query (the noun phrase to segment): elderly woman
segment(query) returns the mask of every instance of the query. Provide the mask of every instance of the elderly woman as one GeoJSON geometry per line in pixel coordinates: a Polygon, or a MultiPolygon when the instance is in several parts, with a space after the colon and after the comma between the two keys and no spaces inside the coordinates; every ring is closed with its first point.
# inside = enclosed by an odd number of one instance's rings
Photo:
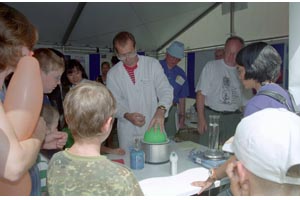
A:
{"type": "MultiPolygon", "coordinates": [[[[273,47],[264,42],[257,42],[246,46],[240,50],[236,57],[237,67],[240,79],[245,88],[250,89],[255,89],[258,93],[249,100],[244,110],[244,117],[248,116],[260,110],[267,108],[284,108],[294,111],[293,102],[293,97],[285,90],[282,87],[275,83],[280,74],[281,57],[273,47]],[[282,103],[275,98],[268,95],[268,93],[273,93],[282,97],[287,103],[282,103]],[[267,91],[266,95],[263,91],[267,91]]],[[[225,163],[217,168],[210,169],[210,175],[206,181],[196,181],[192,183],[192,185],[202,187],[199,194],[211,186],[214,182],[227,176],[226,171],[225,171],[228,164],[237,159],[233,155],[225,163]]],[[[227,195],[231,195],[231,191],[227,190],[227,195]]]]}

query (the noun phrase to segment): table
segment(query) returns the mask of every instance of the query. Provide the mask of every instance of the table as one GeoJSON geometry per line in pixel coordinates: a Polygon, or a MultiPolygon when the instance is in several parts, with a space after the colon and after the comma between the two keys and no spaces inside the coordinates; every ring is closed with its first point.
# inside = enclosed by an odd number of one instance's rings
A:
{"type": "MultiPolygon", "coordinates": [[[[152,184],[151,187],[157,187],[149,190],[149,184],[144,183],[149,179],[156,178],[168,177],[171,178],[170,162],[162,164],[147,164],[146,162],[144,168],[139,170],[132,170],[137,179],[140,183],[142,189],[146,195],[182,195],[180,194],[189,195],[197,193],[200,189],[196,187],[191,186],[185,190],[188,190],[180,193],[168,193],[166,190],[166,193],[154,194],[153,191],[158,188],[163,191],[160,185],[152,184]]],[[[189,153],[192,149],[196,148],[202,150],[206,150],[207,147],[190,141],[186,141],[178,143],[171,141],[170,144],[170,150],[176,152],[178,156],[178,167],[177,171],[179,176],[181,172],[182,173],[188,173],[186,170],[195,169],[195,170],[188,172],[191,173],[202,173],[201,175],[202,179],[199,179],[199,174],[195,175],[192,181],[201,180],[206,180],[208,176],[208,170],[200,165],[195,163],[188,158],[189,153]]],[[[130,155],[127,150],[125,156],[107,154],[108,159],[123,159],[126,165],[130,168],[130,155]]],[[[216,181],[214,187],[218,187],[228,183],[228,178],[220,181],[216,181]]],[[[172,186],[168,185],[164,187],[172,188],[172,186]]],[[[162,181],[157,179],[158,180],[150,180],[153,181],[162,181]]],[[[172,190],[172,192],[177,192],[176,190],[172,190]]],[[[185,181],[192,180],[190,179],[185,181]]],[[[189,182],[185,184],[189,184],[189,182]]]]}

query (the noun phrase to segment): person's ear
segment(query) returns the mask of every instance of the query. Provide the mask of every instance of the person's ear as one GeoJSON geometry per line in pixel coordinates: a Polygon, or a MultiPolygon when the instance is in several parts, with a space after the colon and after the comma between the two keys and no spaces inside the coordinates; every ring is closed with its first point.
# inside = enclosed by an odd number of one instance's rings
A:
{"type": "Polygon", "coordinates": [[[69,120],[67,116],[64,117],[65,119],[66,124],[69,124],[69,120]]]}
{"type": "Polygon", "coordinates": [[[250,188],[249,175],[248,177],[249,172],[240,161],[237,161],[236,166],[237,176],[238,174],[240,186],[241,191],[241,195],[246,196],[250,196],[250,188]]]}
{"type": "Polygon", "coordinates": [[[113,123],[113,119],[114,118],[110,117],[106,120],[106,123],[105,121],[102,127],[101,130],[102,133],[109,133],[111,130],[113,123]]]}

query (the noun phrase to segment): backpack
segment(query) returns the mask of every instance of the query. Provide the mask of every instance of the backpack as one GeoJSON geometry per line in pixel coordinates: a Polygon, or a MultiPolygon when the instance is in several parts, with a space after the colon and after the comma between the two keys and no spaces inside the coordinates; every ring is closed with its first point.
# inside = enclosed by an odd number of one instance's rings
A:
{"type": "Polygon", "coordinates": [[[287,99],[277,92],[269,90],[262,90],[257,93],[257,95],[265,95],[270,97],[276,100],[281,103],[287,107],[289,111],[296,113],[298,112],[297,107],[292,94],[291,93],[287,91],[288,94],[290,98],[292,105],[292,109],[291,107],[288,103],[287,99]]]}

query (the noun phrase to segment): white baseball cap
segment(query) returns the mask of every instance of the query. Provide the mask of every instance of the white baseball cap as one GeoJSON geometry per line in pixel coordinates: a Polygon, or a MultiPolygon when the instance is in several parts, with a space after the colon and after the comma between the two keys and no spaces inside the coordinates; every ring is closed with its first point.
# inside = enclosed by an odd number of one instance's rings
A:
{"type": "Polygon", "coordinates": [[[299,172],[297,177],[292,177],[288,174],[290,167],[297,167],[300,172],[300,117],[293,113],[282,108],[268,108],[257,112],[245,118],[238,124],[234,138],[231,147],[237,158],[251,172],[257,176],[270,181],[283,184],[284,183],[300,185],[300,177],[299,172]]]}

